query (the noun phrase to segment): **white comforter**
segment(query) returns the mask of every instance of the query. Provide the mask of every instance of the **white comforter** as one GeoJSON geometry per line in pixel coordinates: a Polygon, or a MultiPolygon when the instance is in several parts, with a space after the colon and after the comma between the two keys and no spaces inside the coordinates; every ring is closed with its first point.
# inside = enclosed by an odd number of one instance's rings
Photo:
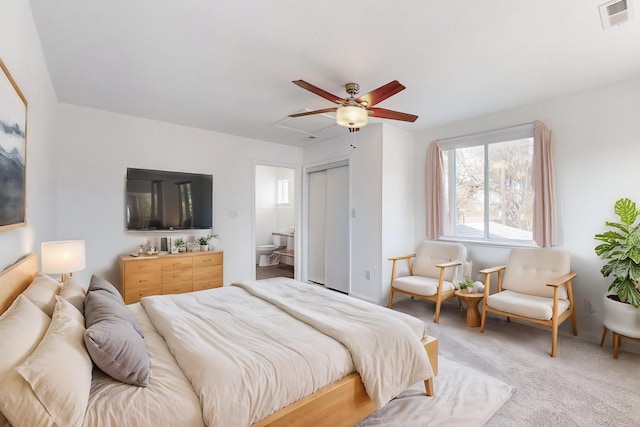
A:
{"type": "Polygon", "coordinates": [[[404,323],[396,318],[381,312],[378,307],[336,292],[328,291],[317,286],[302,283],[286,278],[278,278],[268,281],[259,281],[234,284],[256,296],[270,302],[295,317],[340,342],[349,350],[356,369],[360,375],[368,395],[378,409],[404,390],[418,381],[433,377],[433,372],[423,345],[414,336],[411,329],[404,323]]]}
{"type": "Polygon", "coordinates": [[[432,371],[425,352],[414,332],[396,317],[384,315],[379,307],[309,285],[287,279],[273,279],[194,293],[143,298],[142,304],[157,331],[163,336],[169,349],[200,399],[205,423],[210,426],[249,425],[358,369],[373,402],[379,407],[413,383],[431,377],[432,371]]]}

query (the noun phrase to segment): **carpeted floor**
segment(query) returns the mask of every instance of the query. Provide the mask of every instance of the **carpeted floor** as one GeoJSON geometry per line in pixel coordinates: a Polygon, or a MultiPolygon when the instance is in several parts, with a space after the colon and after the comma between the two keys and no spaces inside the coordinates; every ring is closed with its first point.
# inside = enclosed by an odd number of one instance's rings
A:
{"type": "Polygon", "coordinates": [[[439,325],[433,323],[434,304],[425,301],[406,299],[394,304],[393,308],[411,314],[424,320],[428,325],[429,334],[438,337],[440,355],[457,363],[468,366],[515,387],[516,391],[488,422],[486,426],[640,426],[640,354],[622,351],[617,360],[613,359],[609,336],[607,344],[602,349],[597,345],[572,336],[560,335],[558,339],[557,358],[549,357],[551,342],[550,331],[531,326],[489,317],[485,333],[481,334],[478,328],[467,328],[465,324],[465,313],[460,311],[455,300],[444,302],[439,325]]]}

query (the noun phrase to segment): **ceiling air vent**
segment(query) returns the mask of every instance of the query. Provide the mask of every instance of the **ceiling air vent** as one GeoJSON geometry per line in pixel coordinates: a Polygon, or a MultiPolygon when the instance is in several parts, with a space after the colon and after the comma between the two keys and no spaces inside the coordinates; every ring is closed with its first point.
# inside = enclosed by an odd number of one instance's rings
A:
{"type": "Polygon", "coordinates": [[[599,6],[599,10],[602,22],[603,30],[609,29],[613,26],[619,25],[627,21],[633,17],[632,8],[633,0],[613,0],[599,6]]]}

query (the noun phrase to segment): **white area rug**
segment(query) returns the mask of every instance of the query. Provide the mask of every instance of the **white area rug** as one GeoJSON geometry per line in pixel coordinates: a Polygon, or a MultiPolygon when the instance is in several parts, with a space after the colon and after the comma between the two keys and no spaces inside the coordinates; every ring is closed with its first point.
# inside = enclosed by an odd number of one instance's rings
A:
{"type": "Polygon", "coordinates": [[[398,426],[411,427],[428,426],[432,427],[443,426],[483,426],[494,414],[513,394],[515,388],[489,376],[473,369],[439,356],[439,372],[434,381],[436,395],[432,397],[425,397],[424,382],[417,383],[379,410],[357,425],[360,427],[371,426],[398,426]]]}

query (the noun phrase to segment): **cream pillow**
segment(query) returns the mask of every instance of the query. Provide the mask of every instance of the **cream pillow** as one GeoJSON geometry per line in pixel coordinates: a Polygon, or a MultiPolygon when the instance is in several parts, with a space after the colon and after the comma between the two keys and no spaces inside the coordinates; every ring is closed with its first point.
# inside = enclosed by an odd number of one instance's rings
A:
{"type": "Polygon", "coordinates": [[[74,277],[70,276],[66,277],[59,294],[60,296],[72,304],[80,313],[84,314],[84,300],[86,296],[86,288],[78,281],[74,277]]]}
{"type": "Polygon", "coordinates": [[[55,296],[60,292],[61,285],[58,281],[46,275],[39,273],[37,273],[32,283],[23,291],[23,295],[26,297],[43,311],[50,317],[52,316],[56,303],[55,296]]]}
{"type": "MultiPolygon", "coordinates": [[[[24,361],[36,348],[47,330],[51,320],[47,315],[24,296],[20,295],[0,318],[0,379],[6,370],[11,370],[24,361]]],[[[0,426],[6,426],[10,425],[2,413],[0,413],[0,426]]],[[[0,389],[5,388],[1,380],[0,380],[0,389]]],[[[0,411],[2,411],[1,402],[0,400],[0,411]]]]}
{"type": "Polygon", "coordinates": [[[3,404],[2,411],[14,427],[27,426],[81,426],[88,401],[91,384],[92,363],[84,346],[84,319],[80,312],[63,298],[57,296],[54,314],[47,332],[35,351],[17,369],[7,371],[0,379],[0,397],[3,404]]]}

